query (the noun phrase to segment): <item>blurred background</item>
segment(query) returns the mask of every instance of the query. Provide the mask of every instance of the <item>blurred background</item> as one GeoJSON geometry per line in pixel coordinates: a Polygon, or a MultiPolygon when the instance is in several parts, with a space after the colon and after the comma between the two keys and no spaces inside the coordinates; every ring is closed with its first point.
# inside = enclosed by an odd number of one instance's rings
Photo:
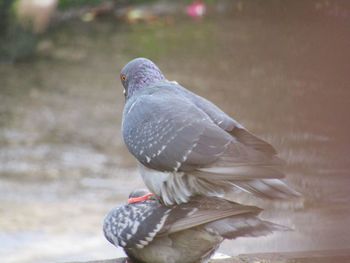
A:
{"type": "Polygon", "coordinates": [[[243,253],[345,249],[350,249],[350,136],[350,65],[350,2],[319,0],[298,1],[260,0],[161,1],[45,0],[0,0],[0,262],[60,262],[111,258],[124,255],[122,251],[111,246],[102,235],[102,222],[104,215],[113,207],[125,202],[130,190],[144,186],[136,169],[136,163],[122,142],[120,128],[124,99],[119,78],[120,69],[130,60],[141,55],[156,62],[170,80],[175,80],[189,89],[211,100],[249,129],[273,144],[287,162],[287,182],[304,195],[304,202],[268,205],[241,196],[242,201],[259,204],[267,209],[261,217],[292,227],[294,231],[278,233],[262,238],[242,238],[224,243],[219,251],[232,255],[243,253]]]}

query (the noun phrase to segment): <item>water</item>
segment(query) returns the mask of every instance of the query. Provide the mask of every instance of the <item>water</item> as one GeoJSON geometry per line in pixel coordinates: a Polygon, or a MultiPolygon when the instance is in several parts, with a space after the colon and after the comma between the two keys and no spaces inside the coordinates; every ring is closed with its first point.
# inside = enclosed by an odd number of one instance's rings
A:
{"type": "Polygon", "coordinates": [[[101,223],[104,216],[112,207],[124,202],[130,190],[143,186],[134,161],[123,144],[120,132],[121,114],[124,102],[118,71],[129,60],[137,56],[145,56],[154,59],[170,80],[175,80],[199,94],[210,99],[252,131],[274,144],[283,158],[287,160],[287,181],[305,195],[304,203],[281,204],[268,208],[263,217],[288,226],[296,230],[260,238],[242,238],[224,243],[220,251],[230,254],[276,251],[290,251],[350,248],[350,208],[348,204],[350,200],[350,136],[349,105],[350,101],[349,54],[350,35],[349,30],[350,13],[346,3],[338,2],[327,3],[312,1],[302,4],[282,5],[273,1],[264,7],[258,2],[245,3],[242,8],[233,4],[227,13],[210,17],[198,22],[181,19],[159,21],[152,24],[127,26],[113,21],[100,21],[86,24],[79,22],[57,28],[43,42],[39,57],[32,61],[14,65],[0,65],[0,146],[0,254],[3,262],[53,262],[110,258],[122,255],[122,251],[111,246],[102,236],[101,223]]]}

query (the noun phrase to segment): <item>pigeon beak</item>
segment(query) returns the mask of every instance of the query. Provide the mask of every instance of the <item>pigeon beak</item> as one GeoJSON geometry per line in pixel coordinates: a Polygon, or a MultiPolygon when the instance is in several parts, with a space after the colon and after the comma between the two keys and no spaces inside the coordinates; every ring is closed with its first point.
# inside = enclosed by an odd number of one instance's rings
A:
{"type": "Polygon", "coordinates": [[[124,88],[123,93],[125,97],[126,95],[126,90],[124,88]]]}

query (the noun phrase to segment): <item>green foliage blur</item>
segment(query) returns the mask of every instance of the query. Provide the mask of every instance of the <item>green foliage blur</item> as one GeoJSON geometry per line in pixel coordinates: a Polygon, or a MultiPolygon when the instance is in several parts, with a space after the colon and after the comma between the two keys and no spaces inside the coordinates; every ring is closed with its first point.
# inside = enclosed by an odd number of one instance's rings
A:
{"type": "MultiPolygon", "coordinates": [[[[59,0],[58,5],[58,9],[61,10],[67,10],[71,8],[75,8],[83,6],[94,6],[107,1],[105,0],[73,0],[75,1],[69,0],[59,0]]],[[[156,1],[157,0],[114,0],[115,4],[122,5],[131,5],[148,3],[156,1]]],[[[109,0],[112,1],[113,1],[113,0],[109,0]]]]}
{"type": "MultiPolygon", "coordinates": [[[[39,41],[40,35],[34,34],[31,30],[20,25],[16,16],[16,6],[19,0],[0,0],[0,63],[7,62],[11,62],[10,63],[25,59],[31,56],[35,53],[36,47],[39,41]]],[[[148,4],[158,0],[59,0],[58,3],[57,9],[63,13],[72,9],[88,6],[93,7],[101,4],[104,2],[114,2],[117,7],[129,5],[148,4]]],[[[188,5],[195,0],[180,0],[188,5]]],[[[214,0],[201,0],[208,4],[216,1],[214,0]]]]}
{"type": "Polygon", "coordinates": [[[5,32],[6,34],[6,29],[8,25],[9,19],[9,11],[11,7],[12,1],[8,0],[0,0],[0,37],[4,36],[5,32]]]}
{"type": "MultiPolygon", "coordinates": [[[[0,63],[10,63],[25,59],[31,56],[35,53],[36,48],[39,38],[39,36],[33,33],[30,29],[22,27],[19,23],[16,16],[16,4],[19,0],[0,0],[0,63]]],[[[65,11],[77,7],[97,5],[107,0],[60,0],[58,4],[58,10],[65,11]]]]}
{"type": "Polygon", "coordinates": [[[68,10],[68,9],[82,6],[87,5],[91,5],[91,6],[100,4],[101,3],[106,1],[104,0],[73,0],[75,1],[69,0],[59,0],[58,5],[58,9],[63,10],[68,10]]]}
{"type": "Polygon", "coordinates": [[[13,62],[23,58],[27,58],[32,54],[35,49],[37,42],[37,37],[33,33],[19,25],[17,21],[14,8],[17,1],[7,0],[0,0],[0,63],[7,62],[13,62]]]}

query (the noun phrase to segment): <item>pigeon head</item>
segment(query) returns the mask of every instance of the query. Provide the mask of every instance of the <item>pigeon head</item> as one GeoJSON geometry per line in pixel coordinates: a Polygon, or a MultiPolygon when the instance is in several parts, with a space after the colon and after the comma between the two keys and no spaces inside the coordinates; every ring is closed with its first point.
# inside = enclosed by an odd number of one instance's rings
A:
{"type": "Polygon", "coordinates": [[[130,98],[137,90],[144,88],[158,81],[165,80],[164,76],[160,70],[151,60],[144,58],[136,58],[127,63],[121,71],[120,78],[124,88],[124,93],[126,100],[130,98]]]}

